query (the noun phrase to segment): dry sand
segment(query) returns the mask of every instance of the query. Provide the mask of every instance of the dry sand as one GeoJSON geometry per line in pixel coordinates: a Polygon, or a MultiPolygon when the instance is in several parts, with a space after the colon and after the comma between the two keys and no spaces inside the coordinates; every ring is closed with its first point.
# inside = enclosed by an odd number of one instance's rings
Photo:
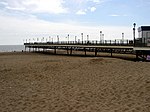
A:
{"type": "Polygon", "coordinates": [[[29,53],[0,53],[0,112],[150,112],[150,63],[146,62],[137,62],[124,60],[120,59],[99,57],[81,57],[53,55],[49,55],[29,53]]]}

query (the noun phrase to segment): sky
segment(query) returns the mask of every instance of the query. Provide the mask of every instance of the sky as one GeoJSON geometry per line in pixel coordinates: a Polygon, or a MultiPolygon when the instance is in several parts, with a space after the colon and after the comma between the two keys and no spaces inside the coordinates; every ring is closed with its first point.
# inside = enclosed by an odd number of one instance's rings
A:
{"type": "MultiPolygon", "coordinates": [[[[122,33],[124,33],[124,39],[133,39],[133,30],[132,32],[134,22],[137,24],[136,29],[141,26],[147,25],[146,26],[150,25],[150,21],[149,20],[150,16],[149,11],[150,13],[150,0],[1,0],[0,3],[0,45],[15,45],[22,44],[27,41],[33,42],[37,40],[41,42],[44,36],[44,41],[53,41],[57,41],[57,35],[59,35],[60,41],[67,41],[66,38],[69,33],[70,37],[70,41],[75,39],[75,36],[77,36],[77,40],[81,40],[81,33],[85,34],[84,35],[84,39],[85,41],[88,34],[90,40],[100,40],[100,30],[104,35],[104,39],[110,40],[117,39],[122,39],[122,33]]],[[[136,32],[136,36],[138,36],[137,31],[136,32]]]]}

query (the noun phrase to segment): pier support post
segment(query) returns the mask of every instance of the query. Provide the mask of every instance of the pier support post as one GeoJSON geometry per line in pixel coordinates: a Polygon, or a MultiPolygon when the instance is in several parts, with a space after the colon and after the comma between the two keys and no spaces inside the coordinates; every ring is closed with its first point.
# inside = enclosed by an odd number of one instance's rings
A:
{"type": "Polygon", "coordinates": [[[95,56],[97,56],[97,48],[95,48],[95,56]]]}
{"type": "Polygon", "coordinates": [[[69,54],[69,48],[67,46],[67,54],[69,54]]]}
{"type": "Polygon", "coordinates": [[[86,57],[86,48],[84,48],[85,54],[86,57]]]}
{"type": "Polygon", "coordinates": [[[54,54],[56,54],[56,45],[54,48],[54,54]]]}
{"type": "Polygon", "coordinates": [[[111,55],[112,58],[112,48],[110,49],[111,55]]]}
{"type": "Polygon", "coordinates": [[[136,51],[136,62],[138,59],[138,51],[136,51]]]}
{"type": "Polygon", "coordinates": [[[70,50],[70,55],[72,55],[72,46],[70,50]]]}

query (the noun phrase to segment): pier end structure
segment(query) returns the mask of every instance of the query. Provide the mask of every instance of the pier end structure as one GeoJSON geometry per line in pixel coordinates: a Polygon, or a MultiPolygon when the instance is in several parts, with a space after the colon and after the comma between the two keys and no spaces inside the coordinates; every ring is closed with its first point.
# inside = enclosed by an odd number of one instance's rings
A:
{"type": "Polygon", "coordinates": [[[138,59],[142,59],[150,61],[149,58],[146,57],[150,57],[150,26],[140,26],[138,29],[138,38],[136,38],[134,42],[135,44],[133,45],[135,45],[133,49],[136,54],[136,58],[138,59]]]}

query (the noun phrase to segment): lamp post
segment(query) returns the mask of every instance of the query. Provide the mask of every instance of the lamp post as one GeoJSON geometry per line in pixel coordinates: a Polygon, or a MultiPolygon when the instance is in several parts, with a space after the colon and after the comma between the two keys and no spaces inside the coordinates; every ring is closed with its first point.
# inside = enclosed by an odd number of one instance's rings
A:
{"type": "Polygon", "coordinates": [[[37,38],[37,43],[39,40],[39,38],[37,38]]]}
{"type": "Polygon", "coordinates": [[[101,44],[102,36],[102,31],[100,31],[100,42],[101,44]]]}
{"type": "Polygon", "coordinates": [[[68,45],[69,43],[69,33],[68,35],[68,45]]]}
{"type": "Polygon", "coordinates": [[[87,35],[87,43],[89,40],[89,35],[87,35]]]}
{"type": "Polygon", "coordinates": [[[49,43],[51,39],[51,36],[49,36],[49,43]]]}
{"type": "Polygon", "coordinates": [[[122,33],[122,45],[124,42],[124,33],[122,33]]]}
{"type": "Polygon", "coordinates": [[[81,33],[82,41],[82,45],[83,43],[83,33],[81,33]]]}
{"type": "Polygon", "coordinates": [[[44,36],[41,40],[41,42],[44,42],[44,36]]]}
{"type": "Polygon", "coordinates": [[[52,45],[53,43],[53,36],[52,38],[52,45]]]}
{"type": "Polygon", "coordinates": [[[136,23],[134,23],[133,26],[134,26],[133,30],[133,34],[134,42],[134,47],[135,45],[135,29],[136,23]]]}
{"type": "Polygon", "coordinates": [[[102,39],[104,44],[104,34],[102,34],[102,39]]]}
{"type": "Polygon", "coordinates": [[[76,42],[77,36],[75,36],[75,44],[76,42]]]}
{"type": "Polygon", "coordinates": [[[57,41],[59,44],[59,35],[57,35],[57,41]]]}

